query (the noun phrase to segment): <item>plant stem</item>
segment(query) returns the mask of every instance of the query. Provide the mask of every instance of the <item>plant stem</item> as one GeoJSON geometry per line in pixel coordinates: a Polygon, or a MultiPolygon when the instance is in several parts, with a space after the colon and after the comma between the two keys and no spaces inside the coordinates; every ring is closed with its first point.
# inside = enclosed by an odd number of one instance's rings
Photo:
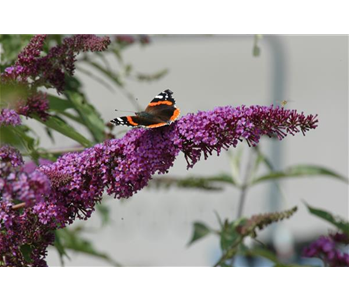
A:
{"type": "Polygon", "coordinates": [[[232,257],[233,262],[235,257],[233,253],[231,252],[235,251],[234,247],[235,248],[241,243],[243,238],[239,238],[228,250],[224,253],[214,266],[215,267],[217,267],[223,263],[223,262],[231,257],[232,257]]]}
{"type": "MultiPolygon", "coordinates": [[[[75,147],[71,148],[67,148],[47,150],[44,152],[36,152],[41,156],[47,154],[54,154],[52,155],[58,154],[62,154],[72,152],[80,152],[84,150],[86,148],[84,147],[75,147]]],[[[24,153],[23,156],[30,156],[30,153],[24,153]]]]}
{"type": "Polygon", "coordinates": [[[246,197],[247,190],[249,186],[250,177],[253,166],[253,150],[252,152],[249,148],[250,153],[249,154],[248,161],[246,169],[246,171],[243,183],[241,187],[241,192],[239,201],[238,208],[237,218],[240,218],[242,215],[246,197]]]}
{"type": "Polygon", "coordinates": [[[80,152],[86,149],[84,148],[86,147],[71,147],[73,148],[69,148],[57,149],[47,150],[47,152],[45,153],[52,154],[68,153],[70,152],[80,152]]]}
{"type": "Polygon", "coordinates": [[[244,184],[241,189],[241,191],[238,207],[237,218],[240,218],[242,215],[244,205],[245,201],[246,195],[247,186],[244,184]]]}

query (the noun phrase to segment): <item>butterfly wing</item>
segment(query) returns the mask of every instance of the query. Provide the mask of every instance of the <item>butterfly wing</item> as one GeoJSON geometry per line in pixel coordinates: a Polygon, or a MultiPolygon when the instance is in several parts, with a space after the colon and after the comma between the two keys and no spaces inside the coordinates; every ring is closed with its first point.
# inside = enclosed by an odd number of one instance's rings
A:
{"type": "Polygon", "coordinates": [[[116,118],[110,121],[110,122],[115,124],[117,126],[121,125],[122,126],[135,127],[139,127],[154,128],[164,126],[169,124],[160,119],[156,117],[150,116],[125,116],[123,117],[116,118]]]}
{"type": "Polygon", "coordinates": [[[155,106],[160,104],[175,105],[175,100],[172,96],[173,92],[170,90],[168,89],[160,93],[156,96],[154,98],[150,103],[149,106],[155,106]],[[164,103],[165,102],[167,103],[164,103]]]}
{"type": "Polygon", "coordinates": [[[175,100],[172,96],[173,92],[168,89],[158,94],[153,100],[152,100],[144,111],[136,114],[136,116],[127,116],[116,118],[110,121],[117,126],[120,125],[132,127],[139,127],[154,128],[163,126],[168,125],[177,119],[181,111],[175,106],[175,100]]]}
{"type": "Polygon", "coordinates": [[[157,117],[169,124],[178,118],[180,111],[176,106],[175,104],[176,104],[175,100],[172,96],[173,92],[168,89],[160,93],[150,102],[145,111],[146,113],[157,117]]]}

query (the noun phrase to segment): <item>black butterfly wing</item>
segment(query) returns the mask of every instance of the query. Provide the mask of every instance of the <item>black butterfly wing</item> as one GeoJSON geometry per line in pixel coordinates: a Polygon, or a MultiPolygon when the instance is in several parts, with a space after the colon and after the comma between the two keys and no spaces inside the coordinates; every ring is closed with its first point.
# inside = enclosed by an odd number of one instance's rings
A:
{"type": "Polygon", "coordinates": [[[144,111],[139,113],[135,116],[126,116],[113,119],[111,122],[117,126],[120,125],[132,127],[143,127],[152,128],[159,127],[167,125],[171,123],[179,117],[180,111],[175,105],[175,100],[172,96],[173,92],[168,89],[158,94],[153,100],[152,100],[144,111]]]}
{"type": "Polygon", "coordinates": [[[173,105],[175,105],[175,100],[172,96],[173,92],[170,90],[168,89],[160,93],[156,96],[153,99],[150,103],[151,106],[151,104],[156,105],[158,103],[168,101],[166,102],[171,102],[168,104],[173,105]]]}
{"type": "Polygon", "coordinates": [[[136,127],[143,127],[152,128],[164,126],[169,124],[165,122],[159,118],[154,116],[145,116],[139,115],[141,116],[127,116],[116,118],[110,121],[113,123],[117,126],[119,125],[123,126],[136,127]]]}
{"type": "Polygon", "coordinates": [[[175,105],[175,100],[172,96],[173,92],[168,89],[160,93],[150,102],[145,111],[145,113],[158,117],[165,122],[170,123],[176,119],[179,115],[180,111],[179,110],[175,105]]]}

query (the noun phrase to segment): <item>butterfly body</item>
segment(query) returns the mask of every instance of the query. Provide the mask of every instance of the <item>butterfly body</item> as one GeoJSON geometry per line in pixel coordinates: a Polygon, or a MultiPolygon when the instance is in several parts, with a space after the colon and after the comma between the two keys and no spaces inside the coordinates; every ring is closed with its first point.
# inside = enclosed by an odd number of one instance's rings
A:
{"type": "Polygon", "coordinates": [[[148,105],[145,111],[135,113],[135,116],[127,116],[116,118],[110,121],[112,123],[116,125],[120,125],[132,127],[138,127],[153,128],[165,126],[170,124],[177,119],[181,111],[176,107],[174,98],[172,96],[173,92],[168,89],[156,96],[148,105]]]}

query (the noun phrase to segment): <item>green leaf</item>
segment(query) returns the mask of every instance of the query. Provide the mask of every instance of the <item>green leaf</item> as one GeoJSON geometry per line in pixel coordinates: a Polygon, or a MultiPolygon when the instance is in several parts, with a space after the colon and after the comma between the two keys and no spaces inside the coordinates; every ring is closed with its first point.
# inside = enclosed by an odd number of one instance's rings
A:
{"type": "Polygon", "coordinates": [[[242,242],[241,236],[236,230],[236,228],[241,221],[235,221],[231,223],[229,223],[226,219],[223,229],[220,234],[220,245],[222,250],[225,251],[231,248],[236,246],[236,248],[241,240],[242,242]]]}
{"type": "Polygon", "coordinates": [[[265,258],[278,265],[280,265],[281,264],[275,254],[267,249],[263,248],[255,247],[256,248],[249,249],[245,249],[243,253],[241,254],[246,255],[261,257],[265,258]]]}
{"type": "Polygon", "coordinates": [[[83,73],[87,75],[91,78],[98,82],[110,91],[114,93],[114,90],[112,86],[102,78],[94,74],[96,73],[92,72],[91,72],[83,68],[79,67],[78,66],[78,70],[83,73]]]}
{"type": "Polygon", "coordinates": [[[0,42],[2,46],[3,50],[2,57],[1,59],[2,63],[9,63],[14,62],[17,58],[19,52],[26,46],[27,46],[30,40],[33,36],[34,35],[18,35],[1,34],[0,37],[0,42]]]}
{"type": "Polygon", "coordinates": [[[55,237],[54,246],[56,249],[59,255],[62,267],[63,265],[64,267],[64,257],[68,257],[66,258],[70,259],[66,252],[64,247],[62,243],[61,242],[60,234],[61,230],[56,230],[55,233],[55,237]]]}
{"type": "Polygon", "coordinates": [[[52,110],[58,112],[62,112],[68,109],[73,108],[74,108],[73,104],[69,101],[52,95],[48,95],[49,104],[50,110],[52,110]]]}
{"type": "Polygon", "coordinates": [[[194,232],[192,237],[189,243],[188,242],[188,246],[192,244],[194,242],[204,237],[212,231],[204,224],[200,222],[196,222],[192,225],[194,225],[194,232]]]}
{"type": "Polygon", "coordinates": [[[64,248],[80,253],[82,253],[102,259],[110,263],[115,266],[122,266],[106,254],[95,249],[92,243],[88,240],[81,237],[80,235],[82,228],[78,227],[73,230],[70,230],[66,228],[59,230],[59,234],[61,242],[64,248]]]}
{"type": "Polygon", "coordinates": [[[118,75],[114,74],[111,72],[103,68],[102,66],[97,63],[90,61],[84,61],[87,63],[91,66],[95,68],[105,75],[106,75],[107,79],[108,78],[112,81],[118,86],[122,86],[124,85],[118,75]]]}
{"type": "Polygon", "coordinates": [[[214,190],[218,191],[224,189],[220,186],[214,183],[229,183],[233,184],[230,176],[225,174],[215,176],[211,177],[190,176],[183,178],[168,176],[155,177],[150,183],[150,187],[161,188],[161,187],[168,188],[174,186],[178,188],[189,189],[193,189],[214,190]]]}
{"type": "Polygon", "coordinates": [[[265,181],[270,180],[274,180],[287,178],[307,176],[328,176],[333,178],[338,179],[346,183],[349,183],[349,179],[327,168],[319,166],[313,165],[297,165],[288,168],[284,171],[279,171],[271,172],[268,174],[260,177],[254,180],[251,184],[256,184],[265,181]]]}
{"type": "Polygon", "coordinates": [[[70,113],[66,112],[61,112],[60,115],[64,116],[76,122],[85,126],[85,124],[84,120],[82,120],[80,116],[76,116],[70,113]]]}
{"type": "Polygon", "coordinates": [[[157,72],[153,74],[146,74],[138,73],[137,75],[137,79],[141,81],[151,81],[158,80],[164,76],[168,73],[168,71],[167,69],[163,69],[163,70],[157,72]]]}
{"type": "Polygon", "coordinates": [[[271,163],[267,158],[261,151],[259,147],[260,146],[257,146],[252,148],[252,150],[256,153],[257,157],[256,157],[254,165],[251,172],[251,181],[253,182],[257,176],[258,171],[260,167],[261,163],[264,163],[270,171],[274,171],[274,169],[271,163]]]}
{"type": "Polygon", "coordinates": [[[238,149],[233,153],[232,152],[228,152],[229,160],[230,160],[231,172],[230,181],[235,185],[239,186],[241,185],[240,172],[241,163],[242,155],[243,152],[241,147],[238,149]]]}
{"type": "Polygon", "coordinates": [[[216,217],[221,229],[223,229],[224,224],[223,223],[217,211],[215,209],[214,212],[216,216],[216,217]]]}
{"type": "Polygon", "coordinates": [[[274,171],[274,167],[272,163],[268,158],[266,155],[264,155],[260,149],[260,148],[257,144],[257,146],[252,148],[258,155],[258,159],[261,159],[262,161],[270,171],[274,171]]]}
{"type": "Polygon", "coordinates": [[[310,213],[322,219],[327,221],[335,226],[344,233],[347,233],[345,234],[349,235],[349,223],[347,222],[346,222],[338,217],[333,216],[330,212],[316,208],[312,207],[306,203],[305,203],[310,213]]]}
{"type": "Polygon", "coordinates": [[[110,222],[110,211],[108,207],[102,203],[100,203],[96,205],[96,209],[99,214],[101,215],[102,219],[102,226],[104,226],[110,222]]]}
{"type": "Polygon", "coordinates": [[[33,138],[27,135],[27,133],[29,130],[27,126],[15,126],[14,128],[13,126],[13,131],[18,134],[18,136],[22,139],[25,144],[27,149],[30,151],[35,151],[35,147],[37,144],[36,140],[33,138]]]}
{"type": "Polygon", "coordinates": [[[27,263],[31,263],[32,262],[31,255],[33,249],[32,248],[29,244],[25,244],[20,246],[20,250],[24,258],[27,263]]]}
{"type": "Polygon", "coordinates": [[[243,241],[243,237],[236,230],[239,225],[247,219],[241,218],[230,223],[229,223],[228,219],[225,220],[222,229],[220,233],[220,244],[222,251],[222,255],[214,266],[228,266],[225,262],[230,259],[234,257],[237,253],[239,248],[243,241]]]}
{"type": "Polygon", "coordinates": [[[1,143],[8,144],[20,149],[25,149],[26,151],[36,163],[38,161],[39,155],[36,148],[38,143],[38,141],[26,134],[30,129],[24,125],[18,126],[8,126],[0,127],[0,139],[1,143]]]}
{"type": "Polygon", "coordinates": [[[82,86],[81,82],[76,78],[72,76],[66,76],[65,85],[65,91],[69,90],[72,91],[80,91],[82,86]]]}
{"type": "Polygon", "coordinates": [[[50,128],[46,127],[45,126],[45,130],[52,143],[55,143],[54,136],[53,138],[52,130],[50,128]]]}
{"type": "Polygon", "coordinates": [[[57,131],[62,134],[80,143],[82,146],[87,147],[92,147],[92,143],[79,133],[72,127],[69,125],[63,120],[57,116],[50,116],[45,122],[40,119],[39,117],[35,116],[32,117],[35,119],[46,126],[57,131]]]}
{"type": "Polygon", "coordinates": [[[71,102],[74,106],[78,113],[80,117],[84,122],[87,127],[93,136],[96,142],[102,142],[105,138],[104,129],[105,131],[105,126],[103,121],[93,106],[86,102],[83,96],[79,93],[67,91],[66,93],[67,97],[71,102]]]}
{"type": "MultiPolygon", "coordinates": [[[[22,139],[22,134],[25,134],[20,129],[15,127],[20,127],[18,126],[0,126],[0,142],[3,144],[8,144],[16,147],[17,148],[26,149],[29,153],[29,147],[30,147],[26,142],[26,141],[22,139]]],[[[35,144],[33,143],[35,142],[30,142],[31,145],[35,144]]]]}
{"type": "Polygon", "coordinates": [[[237,242],[239,237],[240,237],[238,233],[234,231],[222,231],[221,234],[220,245],[222,250],[227,250],[232,246],[233,246],[235,242],[237,242]]]}
{"type": "Polygon", "coordinates": [[[263,155],[259,152],[257,152],[257,156],[255,160],[253,168],[251,172],[251,178],[253,178],[257,175],[255,175],[258,171],[261,163],[265,161],[265,159],[263,155]]]}
{"type": "Polygon", "coordinates": [[[222,174],[214,176],[208,177],[207,180],[215,182],[218,182],[231,184],[235,186],[237,185],[237,182],[228,174],[226,174],[222,173],[222,174]]]}

